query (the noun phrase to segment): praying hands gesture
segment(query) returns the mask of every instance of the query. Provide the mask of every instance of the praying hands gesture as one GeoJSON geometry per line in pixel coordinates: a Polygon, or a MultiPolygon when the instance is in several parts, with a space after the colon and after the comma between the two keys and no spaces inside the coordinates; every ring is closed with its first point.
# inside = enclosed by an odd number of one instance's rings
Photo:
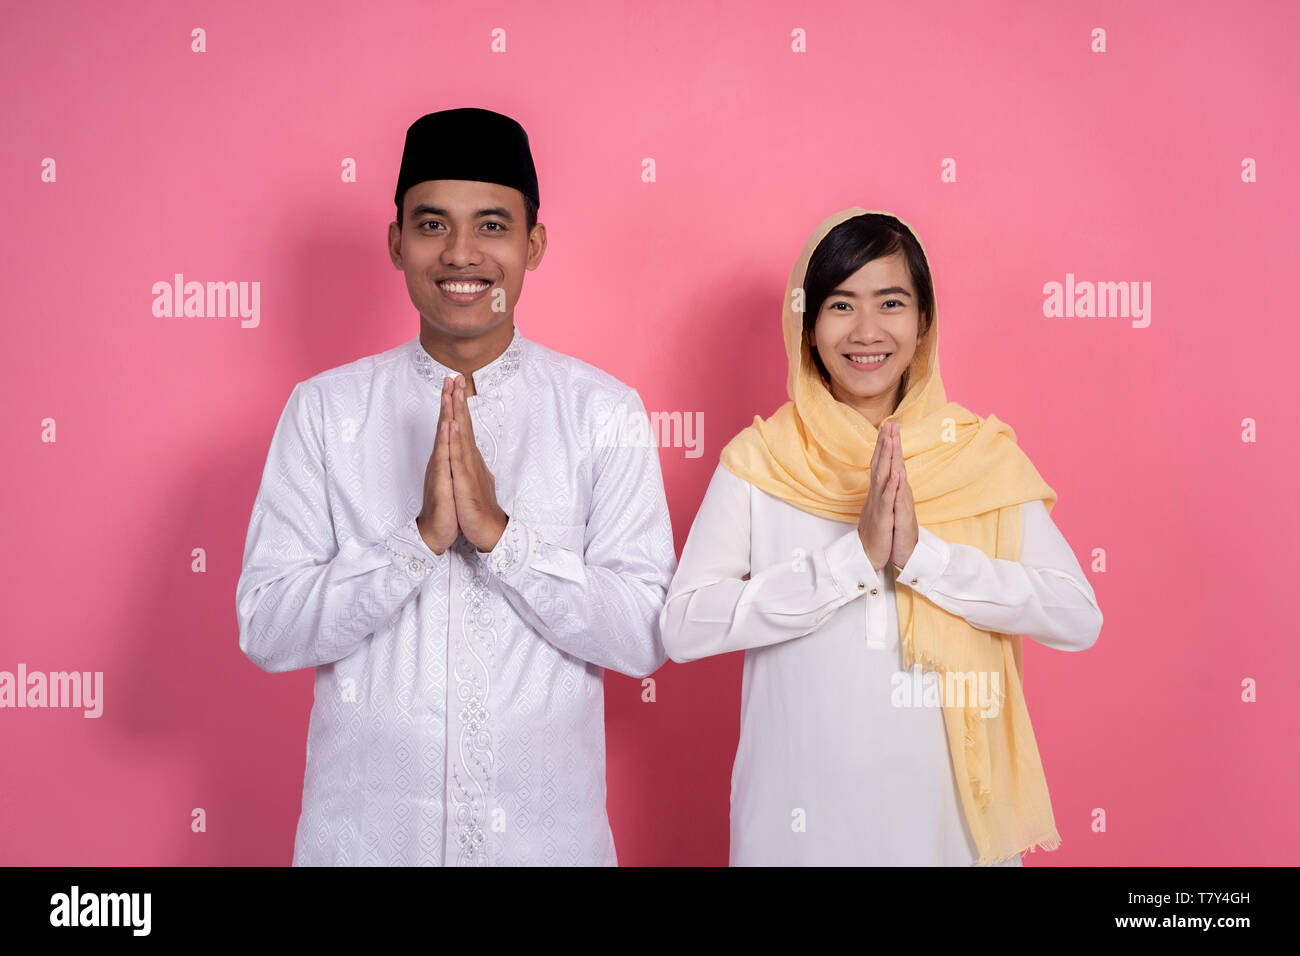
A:
{"type": "Polygon", "coordinates": [[[481,552],[491,551],[496,545],[509,519],[496,500],[494,477],[486,466],[474,440],[473,427],[466,400],[464,377],[459,375],[454,379],[444,378],[438,424],[433,451],[426,469],[423,507],[417,519],[417,527],[430,550],[441,555],[461,533],[481,552]]]}
{"type": "Polygon", "coordinates": [[[879,571],[891,560],[900,569],[906,565],[918,541],[919,532],[911,489],[907,479],[901,447],[900,424],[891,421],[880,428],[871,463],[869,490],[858,524],[858,533],[873,569],[879,571]]]}

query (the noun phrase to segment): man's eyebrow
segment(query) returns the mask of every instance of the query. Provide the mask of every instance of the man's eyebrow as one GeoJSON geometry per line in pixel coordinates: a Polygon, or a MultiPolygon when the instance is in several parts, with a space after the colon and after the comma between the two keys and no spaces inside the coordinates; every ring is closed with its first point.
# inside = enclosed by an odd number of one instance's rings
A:
{"type": "MultiPolygon", "coordinates": [[[[877,297],[885,295],[903,295],[911,297],[911,293],[902,287],[893,286],[876,290],[870,297],[877,297]]],[[[831,291],[827,297],[834,296],[842,296],[852,298],[857,298],[856,294],[852,291],[847,289],[839,288],[831,291]]]]}
{"type": "MultiPolygon", "coordinates": [[[[422,203],[412,209],[412,216],[431,215],[447,218],[451,218],[451,214],[447,209],[422,203]]],[[[506,207],[491,207],[477,210],[474,218],[482,218],[493,216],[504,218],[507,222],[514,223],[514,217],[506,207]]]]}

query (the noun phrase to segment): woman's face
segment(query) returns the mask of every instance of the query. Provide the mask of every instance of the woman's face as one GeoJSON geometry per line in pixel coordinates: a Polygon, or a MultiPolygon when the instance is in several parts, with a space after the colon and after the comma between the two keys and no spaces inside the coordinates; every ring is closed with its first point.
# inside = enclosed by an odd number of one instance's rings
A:
{"type": "Polygon", "coordinates": [[[861,412],[876,428],[897,406],[900,382],[916,351],[919,311],[904,253],[899,252],[887,257],[874,259],[839,284],[823,302],[813,328],[813,344],[830,376],[832,396],[861,412]],[[864,362],[857,359],[877,359],[864,362]]]}

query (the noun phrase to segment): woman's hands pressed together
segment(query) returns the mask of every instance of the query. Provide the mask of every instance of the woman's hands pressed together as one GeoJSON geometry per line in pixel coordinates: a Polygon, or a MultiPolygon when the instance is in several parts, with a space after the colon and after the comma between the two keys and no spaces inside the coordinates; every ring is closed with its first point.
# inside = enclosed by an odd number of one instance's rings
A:
{"type": "Polygon", "coordinates": [[[906,474],[901,444],[900,424],[896,422],[886,422],[879,430],[871,463],[869,491],[858,524],[859,537],[874,570],[879,571],[890,561],[900,568],[906,565],[918,541],[919,533],[912,493],[906,474]]]}

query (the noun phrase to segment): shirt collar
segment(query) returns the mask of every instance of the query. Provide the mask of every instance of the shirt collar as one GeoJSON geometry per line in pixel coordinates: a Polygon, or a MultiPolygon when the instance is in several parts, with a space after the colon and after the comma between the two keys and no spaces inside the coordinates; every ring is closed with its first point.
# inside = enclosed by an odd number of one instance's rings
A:
{"type": "MultiPolygon", "coordinates": [[[[525,340],[516,327],[509,345],[496,359],[472,373],[475,394],[499,390],[518,369],[524,350],[525,340]]],[[[412,344],[410,353],[417,374],[431,384],[441,388],[444,377],[454,378],[460,373],[440,363],[426,352],[417,335],[412,344]]]]}

